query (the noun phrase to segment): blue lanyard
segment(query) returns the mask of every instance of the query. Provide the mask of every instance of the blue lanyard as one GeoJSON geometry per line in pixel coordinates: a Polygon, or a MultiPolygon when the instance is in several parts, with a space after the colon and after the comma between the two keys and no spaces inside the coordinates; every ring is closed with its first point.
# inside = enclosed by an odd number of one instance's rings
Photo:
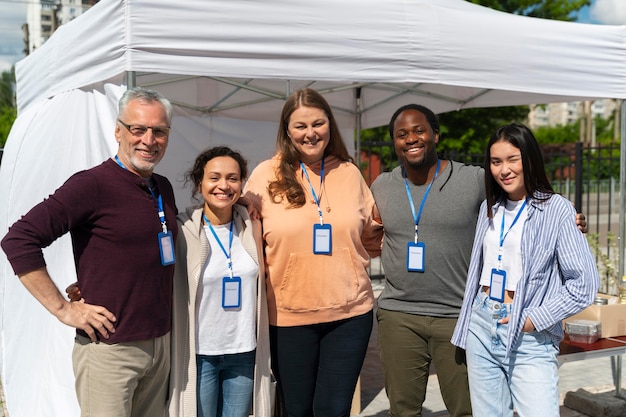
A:
{"type": "MultiPolygon", "coordinates": [[[[305,166],[301,160],[300,165],[310,186],[313,197],[318,209],[318,213],[320,220],[320,224],[323,225],[323,214],[320,205],[320,201],[317,196],[312,185],[305,166]]],[[[322,188],[324,177],[324,171],[325,159],[323,158],[321,163],[320,180],[320,193],[322,192],[322,188]]]]}
{"type": "Polygon", "coordinates": [[[512,223],[509,227],[505,234],[504,232],[505,226],[505,211],[504,203],[502,206],[503,210],[502,217],[500,238],[499,242],[498,259],[498,270],[501,270],[502,264],[503,243],[506,237],[510,231],[516,223],[520,216],[528,201],[528,198],[526,198],[517,213],[512,223]]]}
{"type": "Polygon", "coordinates": [[[209,220],[203,212],[202,216],[206,224],[209,228],[225,256],[227,260],[227,265],[229,272],[231,278],[233,278],[233,273],[231,257],[231,251],[233,239],[233,229],[234,219],[231,219],[229,231],[229,244],[227,252],[222,243],[216,233],[209,220]]]}
{"type": "MultiPolygon", "coordinates": [[[[162,228],[163,233],[167,233],[167,227],[163,205],[162,198],[160,194],[156,196],[150,187],[148,188],[153,198],[156,202],[158,207],[158,214],[162,228]]],[[[119,166],[126,170],[127,170],[126,166],[122,163],[117,155],[115,155],[115,160],[119,166]]]]}
{"type": "Polygon", "coordinates": [[[441,164],[439,158],[437,161],[437,168],[433,178],[427,188],[424,195],[420,206],[419,211],[416,216],[415,207],[413,201],[406,174],[406,172],[403,167],[402,172],[405,182],[405,186],[408,198],[411,208],[415,224],[415,234],[414,243],[417,243],[418,239],[418,227],[421,217],[424,205],[426,200],[434,181],[437,177],[439,173],[441,164]]]}

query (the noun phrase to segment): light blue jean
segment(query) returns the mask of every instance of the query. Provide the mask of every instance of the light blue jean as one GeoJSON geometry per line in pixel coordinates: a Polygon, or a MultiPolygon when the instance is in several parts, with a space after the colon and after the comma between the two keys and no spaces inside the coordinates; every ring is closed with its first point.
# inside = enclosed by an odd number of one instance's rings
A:
{"type": "Polygon", "coordinates": [[[252,403],[255,357],[255,351],[245,353],[209,356],[205,355],[196,355],[197,373],[197,417],[248,417],[251,411],[252,403]]]}
{"type": "Polygon", "coordinates": [[[559,417],[558,362],[558,349],[553,344],[550,337],[543,332],[522,333],[511,351],[510,356],[506,358],[508,324],[498,324],[499,320],[510,315],[511,305],[491,300],[481,290],[474,300],[466,347],[468,375],[473,413],[473,417],[514,417],[513,409],[522,417],[559,417]]]}

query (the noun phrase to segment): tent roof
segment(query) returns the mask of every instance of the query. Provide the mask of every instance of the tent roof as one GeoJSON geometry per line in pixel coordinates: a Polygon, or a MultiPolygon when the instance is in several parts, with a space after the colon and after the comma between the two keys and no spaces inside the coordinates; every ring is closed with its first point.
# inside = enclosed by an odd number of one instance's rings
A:
{"type": "MultiPolygon", "coordinates": [[[[298,87],[310,86],[326,94],[347,140],[355,128],[385,125],[397,107],[414,101],[423,104],[440,113],[457,109],[600,98],[626,98],[626,26],[598,26],[534,19],[501,13],[460,0],[228,0],[102,0],[88,12],[60,28],[42,47],[16,65],[18,117],[10,133],[0,169],[0,233],[78,170],[92,167],[115,154],[118,146],[114,134],[117,101],[125,89],[127,72],[135,72],[137,84],[161,91],[176,104],[168,152],[156,170],[173,181],[179,210],[184,207],[190,193],[178,181],[201,149],[218,144],[227,144],[243,152],[251,165],[271,155],[283,98],[298,87]]],[[[0,252],[0,363],[6,402],[12,417],[43,415],[78,416],[70,359],[72,332],[41,307],[14,275],[4,255],[0,252]],[[46,358],[45,366],[31,358],[46,358]]],[[[76,280],[70,237],[64,236],[45,249],[46,265],[59,289],[76,280]]]]}
{"type": "Polygon", "coordinates": [[[148,85],[163,92],[187,111],[254,120],[275,120],[286,94],[305,84],[322,91],[337,91],[328,98],[336,109],[355,114],[355,88],[361,87],[362,128],[382,125],[397,106],[416,100],[439,113],[464,108],[540,103],[588,98],[626,98],[626,26],[603,26],[545,20],[502,13],[460,0],[362,0],[343,1],[268,0],[263,2],[208,0],[173,2],[165,0],[103,0],[86,13],[63,27],[36,52],[17,64],[19,110],[35,102],[70,90],[109,80],[120,80],[128,70],[136,72],[138,85],[148,85]]]}

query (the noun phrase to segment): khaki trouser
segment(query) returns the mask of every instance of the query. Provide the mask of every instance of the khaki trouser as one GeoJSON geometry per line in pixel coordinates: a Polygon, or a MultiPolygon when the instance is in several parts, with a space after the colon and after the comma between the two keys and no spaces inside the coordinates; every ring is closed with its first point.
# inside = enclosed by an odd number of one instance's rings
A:
{"type": "Polygon", "coordinates": [[[170,333],[155,339],[133,342],[127,342],[109,345],[104,343],[92,343],[89,338],[78,335],[76,337],[73,350],[73,367],[76,380],[75,386],[82,417],[151,417],[163,415],[166,403],[170,363],[170,333]]]}

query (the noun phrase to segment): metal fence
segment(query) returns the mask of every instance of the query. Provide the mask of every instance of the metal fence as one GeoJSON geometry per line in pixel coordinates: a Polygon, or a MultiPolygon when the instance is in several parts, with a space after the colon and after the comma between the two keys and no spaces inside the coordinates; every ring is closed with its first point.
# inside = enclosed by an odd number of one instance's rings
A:
{"type": "MultiPolygon", "coordinates": [[[[556,192],[566,197],[575,204],[577,211],[585,214],[588,226],[588,239],[597,259],[598,266],[603,282],[601,291],[612,293],[616,291],[617,267],[618,260],[617,239],[619,228],[619,167],[620,163],[619,144],[591,146],[580,143],[570,143],[561,145],[543,145],[542,149],[546,170],[551,183],[556,192]]],[[[392,142],[361,142],[360,165],[366,179],[370,185],[379,173],[391,170],[399,165],[392,142]]],[[[484,154],[472,154],[446,153],[438,155],[443,159],[450,159],[473,165],[484,166],[484,154]]],[[[378,275],[377,271],[372,271],[373,275],[378,275]]]]}

